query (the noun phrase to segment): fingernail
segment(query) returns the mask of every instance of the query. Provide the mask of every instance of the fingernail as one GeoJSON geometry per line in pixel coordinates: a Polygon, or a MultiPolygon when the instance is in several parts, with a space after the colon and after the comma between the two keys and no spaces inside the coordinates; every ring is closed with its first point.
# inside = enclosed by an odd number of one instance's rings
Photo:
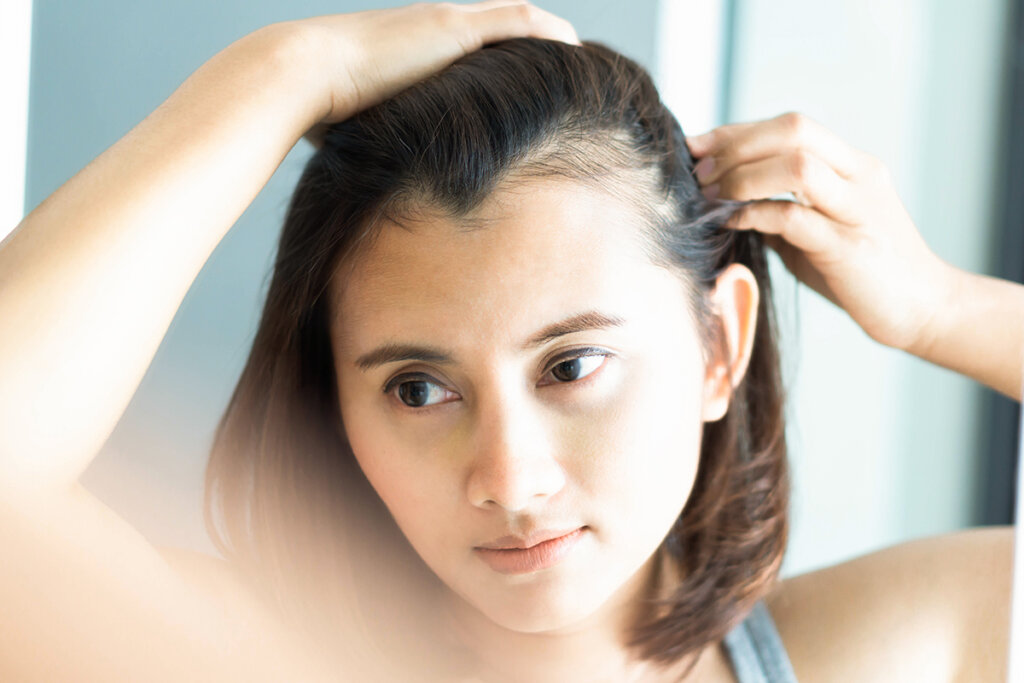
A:
{"type": "Polygon", "coordinates": [[[720,186],[717,182],[715,184],[705,187],[702,191],[705,197],[710,200],[716,199],[719,195],[720,190],[720,186]]]}
{"type": "Polygon", "coordinates": [[[699,182],[704,183],[709,178],[715,167],[715,161],[714,157],[704,157],[695,167],[695,173],[699,182]]]}

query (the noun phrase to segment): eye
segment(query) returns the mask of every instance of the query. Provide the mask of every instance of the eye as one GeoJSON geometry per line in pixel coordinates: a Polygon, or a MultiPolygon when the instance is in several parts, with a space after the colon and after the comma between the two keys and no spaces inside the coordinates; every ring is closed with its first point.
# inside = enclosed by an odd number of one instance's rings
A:
{"type": "Polygon", "coordinates": [[[567,383],[577,381],[590,375],[604,364],[603,359],[611,355],[598,349],[587,348],[574,350],[569,357],[561,359],[548,371],[559,383],[567,383]]]}
{"type": "Polygon", "coordinates": [[[427,375],[421,374],[409,374],[399,376],[391,380],[385,387],[383,391],[387,395],[397,388],[397,398],[408,408],[422,408],[438,405],[438,402],[429,403],[431,398],[444,398],[444,394],[457,395],[438,385],[434,379],[427,375]]]}
{"type": "MultiPolygon", "coordinates": [[[[412,373],[398,376],[389,381],[382,392],[389,395],[397,388],[396,397],[405,407],[416,409],[430,408],[446,401],[440,400],[431,403],[431,399],[444,399],[446,394],[458,398],[458,394],[443,388],[431,376],[421,373],[412,373]]],[[[591,375],[604,364],[603,360],[612,354],[597,348],[584,348],[574,350],[559,358],[547,373],[556,379],[556,383],[562,384],[576,382],[591,375]]]]}

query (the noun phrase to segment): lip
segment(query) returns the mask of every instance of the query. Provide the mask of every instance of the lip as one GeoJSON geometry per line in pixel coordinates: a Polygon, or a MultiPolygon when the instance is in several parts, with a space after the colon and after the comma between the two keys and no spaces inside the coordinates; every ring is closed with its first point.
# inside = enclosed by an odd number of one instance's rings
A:
{"type": "Polygon", "coordinates": [[[495,571],[504,574],[522,574],[541,570],[558,564],[574,547],[588,528],[584,526],[567,531],[539,531],[526,538],[518,537],[504,537],[496,540],[487,546],[474,548],[474,552],[495,571]]]}
{"type": "Polygon", "coordinates": [[[527,549],[540,543],[564,536],[577,530],[581,526],[575,526],[558,529],[542,529],[536,530],[524,536],[510,535],[501,537],[477,547],[477,549],[495,550],[518,549],[527,549]]]}

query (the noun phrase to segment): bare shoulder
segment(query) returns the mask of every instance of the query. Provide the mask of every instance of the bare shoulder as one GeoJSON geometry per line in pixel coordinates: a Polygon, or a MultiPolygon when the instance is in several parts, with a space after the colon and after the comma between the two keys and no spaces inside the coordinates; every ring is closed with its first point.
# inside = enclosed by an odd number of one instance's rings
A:
{"type": "Polygon", "coordinates": [[[826,681],[1005,681],[1007,667],[1013,554],[1013,527],[978,528],[907,542],[836,565],[784,580],[766,600],[799,680],[826,681]]]}
{"type": "Polygon", "coordinates": [[[172,547],[158,547],[159,553],[175,573],[188,584],[201,590],[204,594],[223,595],[228,599],[235,599],[250,605],[252,609],[262,612],[262,608],[230,563],[222,558],[192,550],[172,547]]]}
{"type": "MultiPolygon", "coordinates": [[[[287,680],[316,682],[323,681],[339,681],[386,680],[378,669],[379,663],[369,659],[358,662],[348,661],[341,665],[332,652],[330,658],[315,650],[303,639],[302,635],[294,632],[263,602],[242,574],[230,563],[222,558],[190,550],[162,547],[158,551],[177,576],[187,583],[224,614],[224,620],[233,624],[236,629],[235,638],[241,652],[275,652],[279,660],[292,663],[293,669],[287,680]]],[[[345,642],[349,636],[338,633],[339,642],[345,642]]]]}
{"type": "Polygon", "coordinates": [[[176,575],[205,598],[209,605],[224,615],[225,621],[232,624],[234,628],[233,639],[242,651],[259,652],[278,652],[282,658],[304,663],[310,666],[311,672],[316,669],[313,662],[296,637],[290,633],[280,620],[253,591],[251,587],[231,564],[222,558],[191,550],[161,546],[158,551],[176,575]]]}

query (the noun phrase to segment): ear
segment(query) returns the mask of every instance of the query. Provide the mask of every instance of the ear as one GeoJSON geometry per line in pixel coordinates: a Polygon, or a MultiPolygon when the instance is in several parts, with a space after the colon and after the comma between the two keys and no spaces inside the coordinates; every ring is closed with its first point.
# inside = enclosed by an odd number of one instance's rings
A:
{"type": "Polygon", "coordinates": [[[709,296],[713,312],[720,318],[724,335],[725,347],[710,359],[706,368],[704,395],[703,421],[712,422],[721,419],[727,412],[733,388],[739,384],[745,373],[750,359],[755,333],[759,300],[759,288],[752,272],[743,264],[735,263],[727,267],[718,277],[714,288],[709,296]]]}

